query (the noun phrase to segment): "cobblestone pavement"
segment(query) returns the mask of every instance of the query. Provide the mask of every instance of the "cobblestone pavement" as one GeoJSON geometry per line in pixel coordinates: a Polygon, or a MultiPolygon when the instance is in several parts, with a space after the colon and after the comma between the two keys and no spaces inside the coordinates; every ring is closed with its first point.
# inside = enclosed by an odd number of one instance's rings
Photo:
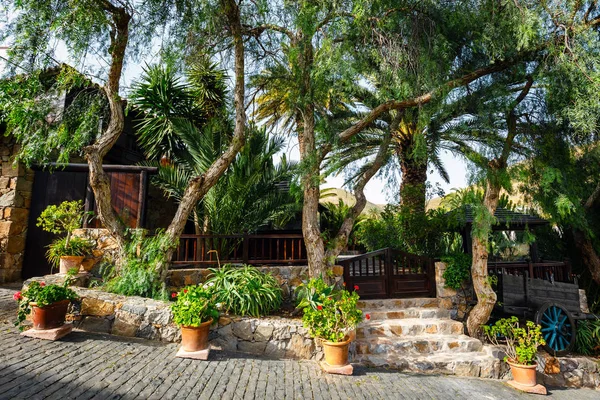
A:
{"type": "MultiPolygon", "coordinates": [[[[417,376],[383,369],[355,368],[355,375],[350,377],[327,375],[321,372],[317,364],[309,361],[271,360],[244,355],[213,352],[209,362],[175,358],[176,345],[87,333],[76,331],[59,341],[51,342],[22,337],[14,326],[15,303],[12,298],[15,288],[0,288],[0,399],[243,399],[432,399],[534,399],[538,397],[517,392],[498,381],[439,376],[417,376]]],[[[600,392],[587,389],[556,389],[546,398],[559,399],[600,399],[600,392]]]]}

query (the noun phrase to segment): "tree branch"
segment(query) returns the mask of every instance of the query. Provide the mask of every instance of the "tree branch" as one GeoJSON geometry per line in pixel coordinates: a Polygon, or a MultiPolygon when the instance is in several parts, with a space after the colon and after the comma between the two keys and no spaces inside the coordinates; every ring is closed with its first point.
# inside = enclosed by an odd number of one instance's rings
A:
{"type": "Polygon", "coordinates": [[[591,195],[590,195],[584,205],[585,210],[591,210],[595,204],[599,201],[600,201],[600,181],[591,195]]]}

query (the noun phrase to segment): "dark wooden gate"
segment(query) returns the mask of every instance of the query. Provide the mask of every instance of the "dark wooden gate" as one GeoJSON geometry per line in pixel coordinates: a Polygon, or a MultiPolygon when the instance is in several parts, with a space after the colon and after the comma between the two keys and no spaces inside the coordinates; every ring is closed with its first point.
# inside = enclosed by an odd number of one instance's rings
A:
{"type": "Polygon", "coordinates": [[[388,248],[386,248],[337,262],[344,268],[344,277],[347,287],[351,289],[355,286],[359,287],[358,292],[361,298],[396,298],[419,297],[435,297],[435,277],[434,260],[426,257],[406,253],[388,248]]]}
{"type": "Polygon", "coordinates": [[[56,171],[52,173],[39,170],[35,172],[32,194],[22,273],[22,277],[26,279],[35,276],[42,276],[51,273],[51,267],[45,256],[49,244],[56,238],[55,234],[47,232],[36,226],[38,217],[47,206],[53,204],[58,204],[64,201],[83,200],[86,194],[87,172],[72,172],[56,171]]]}

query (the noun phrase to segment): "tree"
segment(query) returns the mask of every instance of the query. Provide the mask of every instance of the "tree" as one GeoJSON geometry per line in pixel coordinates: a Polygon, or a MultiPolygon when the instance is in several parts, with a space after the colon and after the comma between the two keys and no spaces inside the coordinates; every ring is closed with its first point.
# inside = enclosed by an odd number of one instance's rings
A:
{"type": "MultiPolygon", "coordinates": [[[[30,148],[42,146],[47,154],[59,152],[59,159],[65,160],[74,149],[82,149],[89,166],[89,181],[96,199],[98,215],[103,225],[112,232],[122,250],[125,244],[124,227],[112,210],[109,179],[102,167],[102,161],[123,130],[124,112],[119,94],[122,71],[130,41],[134,52],[150,44],[157,29],[173,22],[174,15],[179,17],[178,10],[186,18],[189,14],[189,8],[178,9],[179,2],[170,3],[161,1],[136,2],[126,0],[78,1],[63,2],[7,1],[2,3],[16,15],[2,39],[11,38],[14,44],[10,54],[12,63],[27,69],[30,78],[39,78],[33,72],[47,66],[56,42],[64,42],[73,58],[85,61],[89,52],[109,59],[108,74],[102,78],[100,88],[109,105],[110,119],[99,135],[88,131],[94,127],[83,124],[69,130],[63,124],[47,119],[48,103],[35,101],[41,91],[21,91],[19,110],[25,114],[9,113],[8,128],[23,145],[18,160],[30,163],[35,160],[26,156],[36,153],[30,148]],[[80,141],[62,148],[60,144],[71,140],[70,135],[73,130],[78,134],[80,129],[87,129],[87,135],[76,136],[80,141]]],[[[235,125],[229,147],[201,174],[193,177],[185,191],[173,220],[165,232],[166,236],[163,261],[157,264],[156,268],[163,281],[176,243],[193,208],[225,171],[243,145],[246,130],[244,49],[239,5],[233,0],[222,0],[213,11],[219,10],[218,17],[222,18],[227,37],[233,41],[235,125]]],[[[25,88],[43,89],[43,84],[29,84],[25,88]]],[[[58,81],[63,84],[73,80],[71,75],[58,81]]]]}

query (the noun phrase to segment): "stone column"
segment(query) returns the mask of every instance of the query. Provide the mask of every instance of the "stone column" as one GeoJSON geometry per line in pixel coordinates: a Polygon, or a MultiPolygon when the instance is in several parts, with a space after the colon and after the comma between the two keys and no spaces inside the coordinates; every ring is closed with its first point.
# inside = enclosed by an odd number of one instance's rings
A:
{"type": "Polygon", "coordinates": [[[12,137],[2,137],[0,143],[0,155],[2,159],[0,170],[0,284],[20,280],[24,253],[32,189],[34,176],[34,172],[21,165],[13,165],[13,157],[18,150],[17,145],[12,137]]]}

